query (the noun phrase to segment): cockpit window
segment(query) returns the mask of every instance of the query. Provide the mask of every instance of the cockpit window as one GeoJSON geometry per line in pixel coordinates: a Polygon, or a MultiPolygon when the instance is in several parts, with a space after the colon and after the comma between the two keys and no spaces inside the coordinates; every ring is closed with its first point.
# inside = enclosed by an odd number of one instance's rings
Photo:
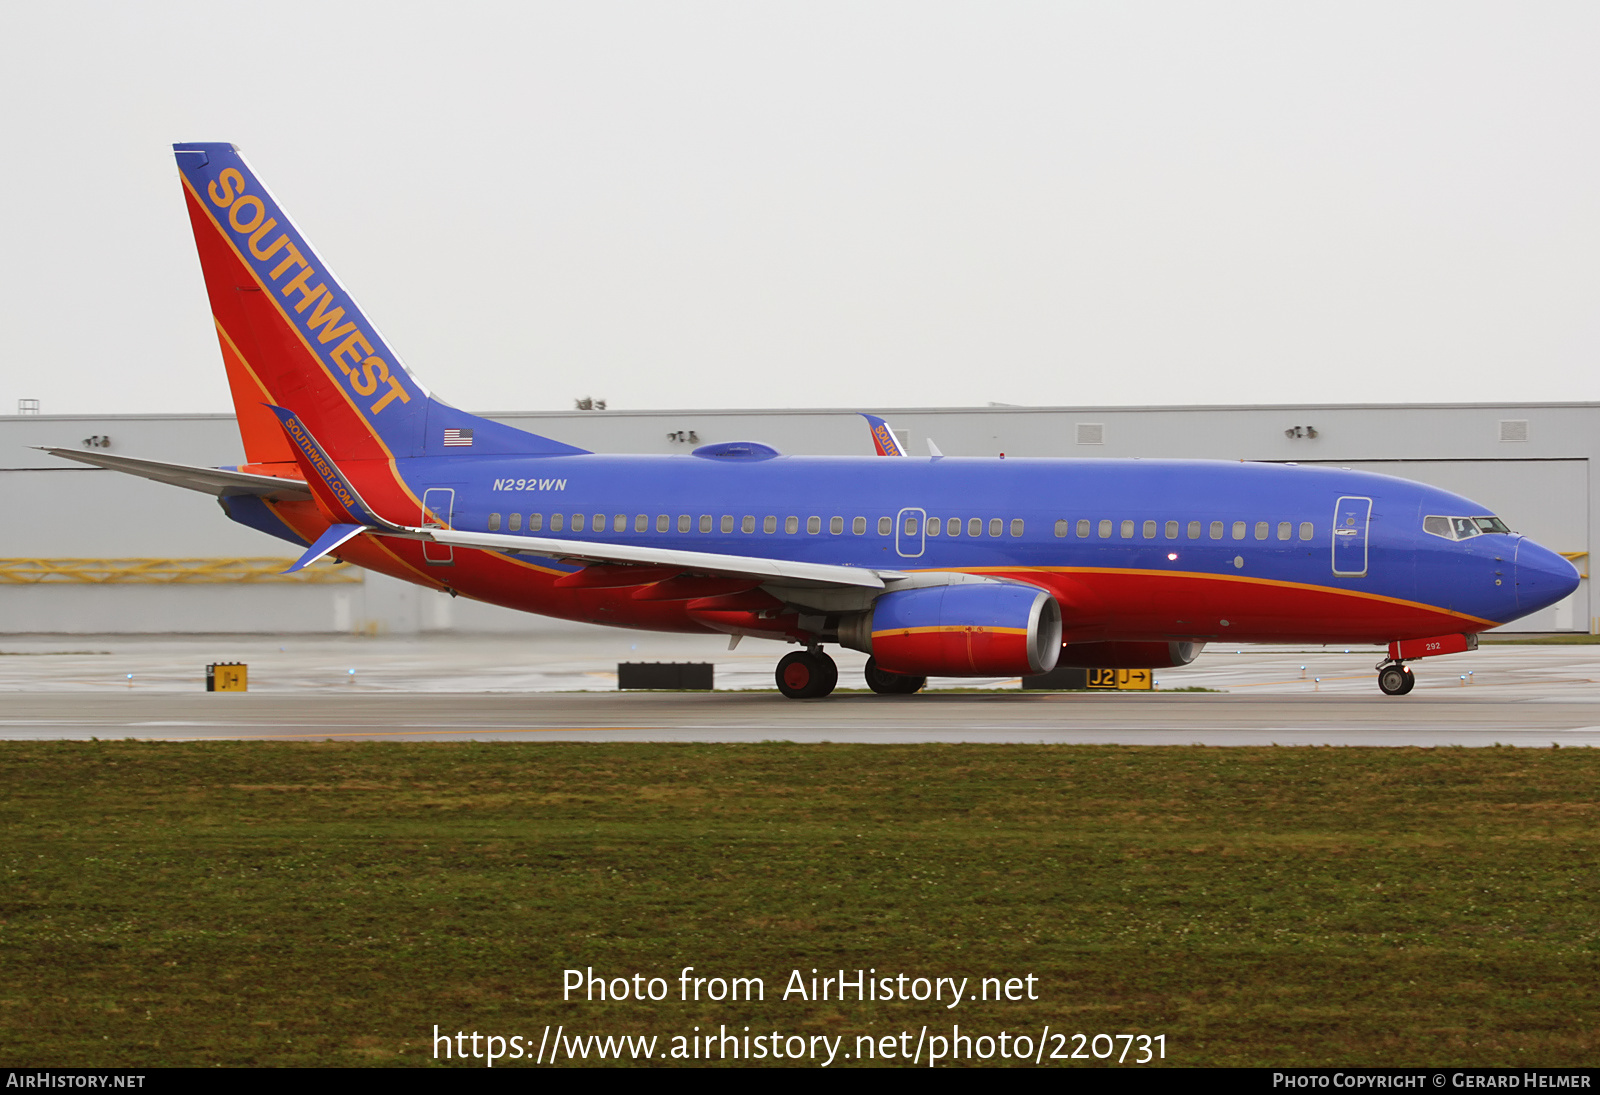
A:
{"type": "Polygon", "coordinates": [[[1464,540],[1486,533],[1510,534],[1510,530],[1500,518],[1492,516],[1465,517],[1428,516],[1424,520],[1424,531],[1430,534],[1453,540],[1464,540]]]}

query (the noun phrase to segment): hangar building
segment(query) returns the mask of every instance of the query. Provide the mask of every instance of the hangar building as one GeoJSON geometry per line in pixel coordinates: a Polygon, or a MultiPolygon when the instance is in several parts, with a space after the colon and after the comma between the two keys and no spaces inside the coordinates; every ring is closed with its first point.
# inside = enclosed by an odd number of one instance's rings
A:
{"type": "MultiPolygon", "coordinates": [[[[9,517],[0,527],[0,633],[201,633],[284,632],[398,634],[443,630],[536,632],[553,626],[549,620],[432,592],[352,567],[319,565],[290,580],[279,573],[295,555],[289,545],[228,521],[209,496],[56,459],[30,446],[74,447],[202,466],[241,464],[243,455],[232,415],[21,415],[0,417],[0,493],[9,517]]],[[[1544,545],[1567,555],[1587,578],[1589,550],[1600,514],[1590,462],[1600,456],[1600,403],[1337,405],[907,409],[882,411],[914,455],[926,454],[928,437],[948,456],[1199,458],[1333,464],[1416,479],[1464,494],[1544,545]]],[[[865,421],[851,410],[602,411],[490,414],[500,421],[596,451],[628,453],[686,453],[702,443],[761,440],[788,454],[869,455],[873,450],[865,421]]],[[[1591,606],[1587,579],[1569,599],[1511,626],[1518,631],[1600,632],[1600,606],[1591,606]]]]}

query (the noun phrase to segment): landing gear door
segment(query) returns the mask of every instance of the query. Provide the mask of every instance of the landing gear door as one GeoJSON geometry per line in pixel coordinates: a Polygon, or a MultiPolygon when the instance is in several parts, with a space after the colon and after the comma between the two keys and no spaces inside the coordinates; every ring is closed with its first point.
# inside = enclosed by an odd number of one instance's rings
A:
{"type": "MultiPolygon", "coordinates": [[[[424,494],[420,525],[426,528],[451,528],[454,496],[454,488],[428,488],[424,494]]],[[[434,565],[453,565],[453,548],[449,545],[423,541],[423,557],[425,562],[434,565]]]]}
{"type": "Polygon", "coordinates": [[[900,510],[896,519],[896,550],[901,557],[914,558],[922,556],[924,552],[926,519],[925,510],[918,508],[908,508],[900,510]]]}
{"type": "Polygon", "coordinates": [[[1350,577],[1365,577],[1368,570],[1368,542],[1372,499],[1365,497],[1346,496],[1338,499],[1335,510],[1332,540],[1332,570],[1335,575],[1350,577]]]}

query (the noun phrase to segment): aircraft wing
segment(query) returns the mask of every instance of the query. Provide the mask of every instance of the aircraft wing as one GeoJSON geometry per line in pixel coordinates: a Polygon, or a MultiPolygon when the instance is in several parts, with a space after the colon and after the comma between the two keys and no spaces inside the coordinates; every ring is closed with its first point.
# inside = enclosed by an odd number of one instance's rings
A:
{"type": "Polygon", "coordinates": [[[680,567],[687,573],[721,576],[749,577],[809,586],[852,587],[880,590],[886,588],[885,578],[904,577],[900,573],[839,565],[573,540],[444,529],[391,526],[367,530],[377,535],[427,540],[448,545],[534,555],[575,562],[680,567]]]}
{"type": "Polygon", "coordinates": [[[168,484],[219,496],[225,493],[254,495],[278,501],[310,500],[312,496],[306,482],[299,480],[178,464],[64,448],[38,446],[40,450],[55,456],[168,484]]]}

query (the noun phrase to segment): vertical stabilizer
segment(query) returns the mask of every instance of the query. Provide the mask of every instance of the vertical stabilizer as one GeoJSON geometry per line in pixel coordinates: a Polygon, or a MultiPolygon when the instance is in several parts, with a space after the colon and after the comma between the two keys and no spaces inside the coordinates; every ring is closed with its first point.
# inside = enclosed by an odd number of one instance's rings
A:
{"type": "Polygon", "coordinates": [[[231,143],[175,144],[174,149],[248,460],[252,463],[290,461],[296,458],[267,403],[292,409],[336,459],[389,459],[470,451],[497,454],[566,454],[586,451],[457,410],[431,396],[402,363],[231,143]]]}

